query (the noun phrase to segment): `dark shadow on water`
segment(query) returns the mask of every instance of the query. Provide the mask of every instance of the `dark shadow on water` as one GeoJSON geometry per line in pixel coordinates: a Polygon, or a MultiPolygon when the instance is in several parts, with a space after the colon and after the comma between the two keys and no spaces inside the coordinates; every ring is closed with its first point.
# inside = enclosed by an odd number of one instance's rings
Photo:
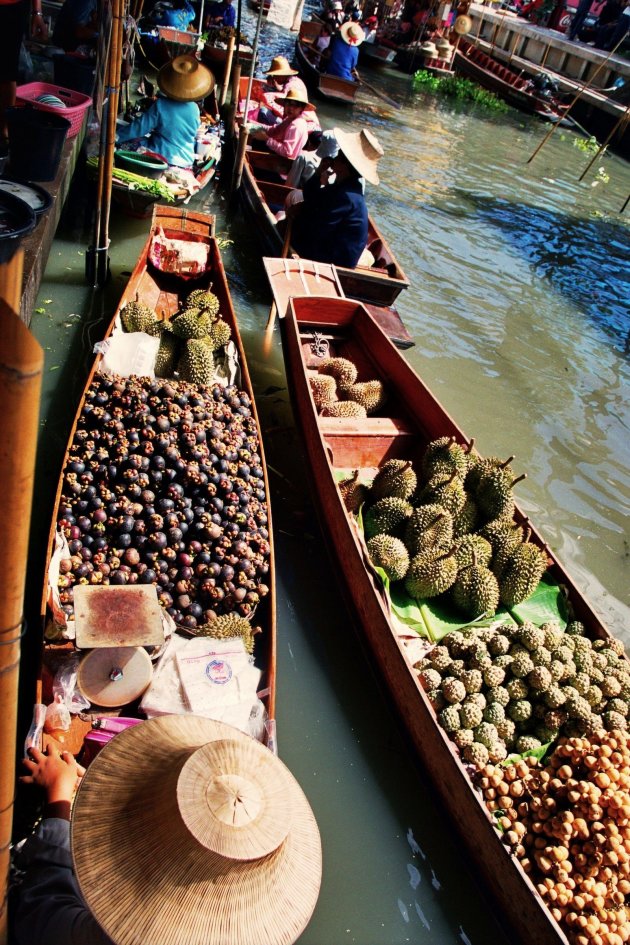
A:
{"type": "Polygon", "coordinates": [[[628,306],[630,295],[630,244],[627,227],[611,219],[574,217],[568,214],[485,195],[476,195],[467,191],[455,189],[454,193],[482,219],[500,231],[506,243],[527,259],[540,278],[545,279],[594,325],[601,329],[620,353],[628,354],[630,345],[630,320],[628,306]]]}

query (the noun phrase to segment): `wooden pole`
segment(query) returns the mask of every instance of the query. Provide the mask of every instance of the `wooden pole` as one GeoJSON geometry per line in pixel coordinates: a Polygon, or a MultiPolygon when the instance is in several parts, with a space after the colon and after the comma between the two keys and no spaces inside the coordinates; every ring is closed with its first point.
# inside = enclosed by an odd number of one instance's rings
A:
{"type": "Polygon", "coordinates": [[[230,99],[232,105],[236,106],[235,111],[238,106],[238,102],[240,89],[241,67],[240,61],[237,59],[232,70],[232,75],[230,99]]]}
{"type": "MultiPolygon", "coordinates": [[[[597,75],[601,72],[620,45],[625,40],[626,36],[624,35],[613,49],[608,54],[606,58],[600,63],[587,83],[583,84],[574,97],[566,111],[563,115],[566,119],[573,107],[583,94],[592,84],[597,75]]],[[[530,163],[546,143],[559,125],[559,121],[557,124],[553,124],[547,134],[528,159],[526,163],[530,163]]]]}
{"type": "MultiPolygon", "coordinates": [[[[230,83],[236,38],[233,33],[229,38],[226,57],[225,70],[221,90],[221,94],[219,103],[220,107],[224,105],[227,97],[227,90],[230,83]]],[[[238,63],[238,53],[236,59],[238,63]]]]}
{"type": "Polygon", "coordinates": [[[402,105],[364,80],[359,74],[356,68],[353,73],[358,83],[367,89],[379,98],[391,106],[397,109],[401,109],[402,105]]]}
{"type": "Polygon", "coordinates": [[[0,772],[0,874],[2,878],[2,890],[0,894],[0,945],[7,945],[7,901],[15,780],[14,762],[17,745],[17,713],[20,649],[23,621],[23,608],[36,447],[39,423],[39,407],[44,358],[43,350],[18,316],[15,287],[20,285],[24,252],[20,249],[11,262],[0,267],[0,427],[0,488],[10,527],[5,540],[0,545],[0,738],[4,759],[0,772]]]}
{"type": "Polygon", "coordinates": [[[582,181],[592,166],[604,150],[622,123],[627,123],[630,118],[630,105],[628,105],[625,111],[616,123],[604,141],[600,146],[597,152],[593,157],[583,172],[578,179],[578,181],[582,181]]]}
{"type": "Polygon", "coordinates": [[[242,173],[249,132],[249,127],[246,123],[240,127],[239,134],[238,147],[232,182],[231,194],[233,195],[237,192],[241,185],[242,173]]]}

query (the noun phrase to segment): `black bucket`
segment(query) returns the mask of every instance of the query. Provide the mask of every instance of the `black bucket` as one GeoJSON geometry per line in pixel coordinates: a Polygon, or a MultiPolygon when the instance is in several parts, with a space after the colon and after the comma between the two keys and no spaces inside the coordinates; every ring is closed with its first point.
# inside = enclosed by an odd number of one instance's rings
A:
{"type": "Polygon", "coordinates": [[[0,194],[0,265],[9,262],[19,247],[22,239],[32,231],[36,224],[36,218],[34,210],[26,202],[10,193],[3,191],[0,194]]]}
{"type": "Polygon", "coordinates": [[[7,119],[9,135],[9,161],[12,172],[18,174],[23,179],[38,181],[53,181],[57,174],[65,141],[71,125],[69,120],[51,112],[44,111],[29,106],[7,108],[7,119]]]}

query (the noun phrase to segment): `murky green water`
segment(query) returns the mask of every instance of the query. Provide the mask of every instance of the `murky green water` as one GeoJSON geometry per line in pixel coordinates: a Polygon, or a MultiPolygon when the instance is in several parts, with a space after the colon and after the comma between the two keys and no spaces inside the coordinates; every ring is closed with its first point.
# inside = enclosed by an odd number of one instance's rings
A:
{"type": "MultiPolygon", "coordinates": [[[[525,163],[547,128],[516,113],[499,117],[441,104],[411,92],[409,80],[400,74],[369,75],[369,81],[385,90],[404,106],[396,111],[369,96],[351,113],[320,109],[325,126],[368,124],[383,143],[382,186],[367,193],[370,206],[412,282],[398,307],[417,345],[405,354],[482,452],[516,456],[515,467],[529,476],[518,488],[519,501],[613,630],[630,640],[627,524],[630,468],[628,215],[618,213],[630,190],[630,167],[612,156],[597,162],[609,177],[608,183],[576,182],[590,158],[574,147],[571,134],[558,130],[533,163],[525,163]]],[[[263,355],[262,335],[270,304],[255,233],[239,215],[228,217],[225,199],[211,192],[198,203],[219,216],[218,231],[235,242],[223,253],[258,398],[271,474],[279,581],[278,728],[280,754],[300,781],[315,810],[322,834],[324,861],[323,889],[313,919],[300,940],[305,945],[401,945],[406,942],[500,944],[502,937],[458,853],[445,815],[408,759],[406,748],[369,665],[358,647],[325,550],[307,491],[299,438],[293,424],[278,333],[270,357],[263,355]]],[[[68,208],[50,259],[32,328],[47,350],[40,471],[35,513],[41,535],[32,548],[36,562],[71,418],[86,372],[85,352],[98,340],[144,239],[149,223],[115,217],[112,232],[112,281],[104,298],[82,285],[85,245],[81,227],[86,201],[80,197],[68,208]]],[[[274,52],[291,52],[287,34],[267,25],[263,37],[265,65],[274,52]]]]}

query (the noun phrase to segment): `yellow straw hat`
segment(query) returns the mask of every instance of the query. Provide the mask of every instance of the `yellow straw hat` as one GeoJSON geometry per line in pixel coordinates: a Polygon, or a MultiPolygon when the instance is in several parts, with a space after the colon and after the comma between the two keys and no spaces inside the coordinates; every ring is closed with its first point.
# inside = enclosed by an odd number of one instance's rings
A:
{"type": "Polygon", "coordinates": [[[292,69],[287,59],[283,56],[275,56],[272,60],[269,70],[267,70],[266,74],[273,77],[292,76],[297,75],[299,71],[292,69]]]}
{"type": "Polygon", "coordinates": [[[339,32],[342,38],[348,45],[357,46],[363,42],[365,38],[365,34],[363,29],[359,24],[349,21],[341,25],[339,32]]]}
{"type": "Polygon", "coordinates": [[[315,107],[309,102],[306,93],[302,92],[298,89],[290,89],[285,97],[275,99],[277,103],[282,105],[289,104],[295,104],[305,106],[305,110],[314,110],[315,107]]]}
{"type": "Polygon", "coordinates": [[[174,58],[159,70],[157,81],[159,89],[171,99],[184,102],[200,100],[209,94],[215,87],[215,78],[210,70],[191,55],[183,55],[174,58]]]}
{"type": "Polygon", "coordinates": [[[306,797],[285,765],[260,743],[224,723],[188,715],[158,717],[123,731],[102,749],[86,773],[73,806],[71,844],[76,876],[85,901],[104,931],[116,945],[253,945],[290,945],[301,935],[315,908],[321,881],[321,845],[317,825],[306,797]]]}
{"type": "Polygon", "coordinates": [[[453,27],[454,32],[458,35],[464,35],[470,32],[473,26],[473,22],[470,16],[463,14],[458,16],[457,16],[454,22],[453,27]]]}
{"type": "Polygon", "coordinates": [[[379,184],[379,177],[377,171],[377,164],[384,153],[382,148],[376,137],[368,130],[364,129],[356,133],[347,132],[335,126],[333,133],[339,145],[339,149],[359,174],[372,184],[379,184]]]}

